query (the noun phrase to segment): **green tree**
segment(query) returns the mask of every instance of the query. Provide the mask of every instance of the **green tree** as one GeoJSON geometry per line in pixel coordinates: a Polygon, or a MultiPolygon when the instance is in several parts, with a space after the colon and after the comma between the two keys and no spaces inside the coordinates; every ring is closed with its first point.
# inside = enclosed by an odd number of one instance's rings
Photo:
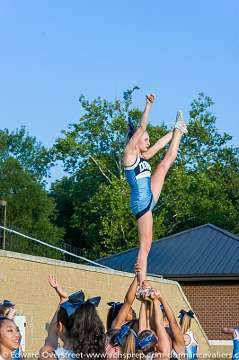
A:
{"type": "MultiPolygon", "coordinates": [[[[59,215],[58,220],[64,217],[62,210],[62,200],[69,201],[67,193],[70,192],[70,200],[67,224],[66,239],[71,240],[71,230],[74,234],[73,243],[78,246],[88,248],[92,257],[102,256],[124,250],[137,245],[136,222],[129,209],[129,189],[124,177],[122,162],[122,158],[127,130],[127,121],[128,115],[137,123],[141,115],[139,109],[130,109],[134,89],[125,92],[122,100],[117,100],[113,103],[99,98],[90,103],[83,97],[79,98],[85,114],[76,123],[71,125],[56,142],[54,150],[56,156],[63,161],[65,167],[71,174],[68,179],[53,184],[52,193],[58,204],[59,215]]],[[[190,112],[189,129],[189,135],[183,139],[177,160],[167,176],[164,188],[154,214],[154,239],[188,228],[210,222],[234,232],[238,231],[238,217],[239,183],[238,149],[229,145],[231,138],[228,134],[221,135],[216,128],[216,118],[210,111],[212,100],[200,93],[198,98],[193,100],[190,112]]],[[[167,132],[167,127],[163,126],[152,126],[148,128],[152,143],[167,132]]],[[[152,169],[158,164],[166,151],[162,151],[151,160],[152,169]]]]}
{"type": "MultiPolygon", "coordinates": [[[[59,209],[58,224],[63,220],[62,204],[66,203],[69,210],[70,222],[65,226],[66,232],[65,239],[74,245],[91,250],[89,256],[94,256],[98,251],[99,234],[98,225],[93,225],[101,221],[100,212],[96,213],[90,206],[90,200],[101,201],[97,196],[98,191],[114,189],[117,183],[119,194],[126,191],[128,197],[128,191],[123,174],[122,161],[122,155],[125,144],[127,129],[127,117],[131,116],[136,123],[142,113],[136,109],[129,111],[133,92],[138,88],[136,87],[132,90],[126,91],[123,97],[123,101],[117,100],[113,103],[98,98],[91,103],[81,96],[80,101],[85,113],[80,119],[79,123],[70,125],[68,130],[64,132],[64,136],[57,140],[54,148],[57,160],[62,159],[66,170],[73,174],[67,179],[55,183],[52,187],[52,194],[59,205],[59,209]],[[69,195],[72,201],[72,206],[68,204],[69,195]]],[[[122,220],[116,227],[120,232],[123,237],[125,232],[122,220]]],[[[130,214],[128,200],[123,204],[123,208],[127,208],[128,215],[134,220],[130,214]]],[[[132,238],[136,239],[135,233],[132,238]]],[[[129,236],[129,241],[132,241],[129,236]]]]}
{"type": "Polygon", "coordinates": [[[34,179],[44,184],[45,179],[49,174],[49,170],[53,164],[53,160],[50,151],[43,146],[36,138],[29,135],[24,127],[21,128],[11,132],[10,133],[8,129],[0,130],[0,164],[5,161],[9,158],[12,157],[18,160],[18,161],[25,170],[31,174],[34,179]]]}
{"type": "Polygon", "coordinates": [[[55,218],[55,223],[59,228],[63,228],[65,232],[65,242],[76,246],[84,248],[84,244],[82,242],[79,244],[81,237],[81,229],[72,227],[72,217],[74,213],[74,200],[77,195],[77,190],[76,183],[73,177],[68,177],[64,176],[61,180],[57,180],[52,186],[50,196],[57,205],[57,215],[55,218]]]}
{"type": "MultiPolygon", "coordinates": [[[[52,199],[50,199],[47,193],[40,184],[35,181],[29,173],[27,173],[16,159],[10,157],[0,163],[0,198],[7,200],[7,227],[32,236],[54,245],[59,246],[63,237],[63,230],[56,227],[53,223],[55,216],[55,205],[52,199]]],[[[36,255],[53,256],[60,257],[55,251],[18,236],[7,236],[7,247],[9,250],[22,252],[36,255]]]]}

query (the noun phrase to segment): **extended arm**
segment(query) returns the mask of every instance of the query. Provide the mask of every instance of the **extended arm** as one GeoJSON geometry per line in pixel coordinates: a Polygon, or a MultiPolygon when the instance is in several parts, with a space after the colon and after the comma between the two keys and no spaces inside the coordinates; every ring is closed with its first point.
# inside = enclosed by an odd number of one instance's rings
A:
{"type": "Polygon", "coordinates": [[[121,327],[122,325],[126,320],[128,314],[134,301],[137,289],[137,277],[136,275],[128,290],[125,297],[124,303],[120,309],[120,310],[117,316],[113,322],[111,328],[116,329],[121,327]]]}
{"type": "Polygon", "coordinates": [[[170,132],[161,138],[152,146],[145,152],[143,154],[144,158],[147,160],[151,158],[163,148],[171,141],[173,136],[173,132],[170,132]]]}
{"type": "Polygon", "coordinates": [[[135,275],[134,279],[129,288],[128,289],[128,290],[125,296],[124,303],[128,303],[131,307],[134,301],[137,288],[137,276],[135,275]]]}
{"type": "Polygon", "coordinates": [[[147,329],[147,324],[146,309],[146,305],[144,301],[141,302],[141,303],[139,315],[139,327],[138,331],[139,333],[142,332],[142,331],[147,329]]]}
{"type": "Polygon", "coordinates": [[[168,356],[170,352],[170,344],[168,338],[168,336],[164,327],[163,320],[162,312],[160,308],[160,303],[157,297],[153,300],[153,321],[155,329],[156,334],[158,339],[157,347],[158,351],[161,355],[160,358],[168,358],[168,356]]]}
{"type": "Polygon", "coordinates": [[[149,114],[151,110],[153,102],[154,102],[154,94],[148,94],[150,95],[146,95],[146,103],[144,111],[141,118],[140,125],[131,138],[128,143],[126,147],[125,152],[134,150],[140,138],[146,130],[148,123],[149,114]]]}
{"type": "Polygon", "coordinates": [[[222,330],[222,331],[224,334],[228,334],[232,335],[232,339],[234,337],[235,329],[236,328],[228,327],[224,327],[222,330]]]}
{"type": "Polygon", "coordinates": [[[53,351],[56,349],[58,344],[57,325],[57,316],[58,310],[57,310],[52,319],[49,326],[48,330],[48,334],[45,340],[45,344],[44,345],[40,350],[39,355],[39,359],[41,360],[55,358],[53,351]]]}
{"type": "Polygon", "coordinates": [[[174,314],[171,308],[164,297],[160,296],[160,298],[159,299],[163,306],[168,320],[169,322],[170,328],[172,332],[173,337],[172,342],[173,347],[175,351],[179,354],[183,354],[185,351],[185,347],[184,338],[181,330],[178,324],[174,314]]]}
{"type": "Polygon", "coordinates": [[[139,315],[139,329],[138,331],[139,333],[143,331],[144,330],[149,330],[151,329],[150,322],[150,316],[151,316],[150,312],[151,304],[147,301],[142,301],[141,303],[139,315]]]}

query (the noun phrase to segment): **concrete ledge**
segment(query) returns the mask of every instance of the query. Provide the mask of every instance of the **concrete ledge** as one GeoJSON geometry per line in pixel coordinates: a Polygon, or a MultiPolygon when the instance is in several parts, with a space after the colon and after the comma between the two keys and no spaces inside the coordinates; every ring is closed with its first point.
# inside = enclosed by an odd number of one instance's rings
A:
{"type": "MultiPolygon", "coordinates": [[[[130,273],[117,270],[109,268],[110,269],[103,268],[99,266],[99,267],[92,265],[86,265],[69,262],[64,261],[60,260],[37,256],[32,255],[13,252],[10,251],[0,250],[0,257],[7,257],[27,261],[36,263],[40,263],[54,266],[58,266],[76,269],[93,272],[98,272],[104,274],[110,274],[123,276],[128,277],[135,277],[134,273],[130,273]]],[[[165,279],[161,276],[148,276],[148,279],[152,281],[159,281],[166,284],[173,284],[177,285],[177,281],[165,279]]]]}
{"type": "Polygon", "coordinates": [[[213,346],[231,346],[233,345],[233,341],[231,340],[209,340],[209,344],[213,346]]]}

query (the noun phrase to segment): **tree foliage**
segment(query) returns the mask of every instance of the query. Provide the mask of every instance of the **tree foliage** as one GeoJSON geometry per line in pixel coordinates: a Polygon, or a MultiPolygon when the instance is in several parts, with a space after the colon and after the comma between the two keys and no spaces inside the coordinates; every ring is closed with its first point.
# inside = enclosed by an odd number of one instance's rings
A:
{"type": "MultiPolygon", "coordinates": [[[[129,116],[137,127],[142,111],[132,107],[134,92],[139,88],[135,87],[124,92],[123,97],[112,102],[99,98],[90,102],[83,95],[79,99],[84,113],[77,122],[70,125],[56,141],[53,149],[48,150],[34,137],[30,136],[23,127],[12,132],[6,129],[0,131],[0,199],[7,200],[8,213],[6,225],[60,247],[63,236],[66,242],[85,250],[85,256],[92,258],[109,255],[138,245],[136,221],[129,208],[129,200],[130,190],[125,179],[122,160],[128,128],[127,121],[129,116]],[[49,194],[44,188],[51,166],[58,160],[62,160],[65,170],[70,174],[53,183],[49,194]]],[[[177,160],[168,173],[160,199],[154,211],[154,239],[210,222],[235,233],[239,233],[238,215],[239,211],[239,150],[230,144],[232,137],[227,134],[220,134],[216,127],[216,117],[211,111],[212,99],[201,93],[193,101],[190,108],[188,126],[189,134],[183,138],[177,160]]],[[[12,250],[51,256],[53,253],[26,240],[12,237],[12,250]]],[[[159,126],[148,125],[148,130],[152,144],[159,138],[166,134],[168,130],[164,123],[159,126]]],[[[150,162],[153,170],[165,155],[167,148],[158,153],[150,162]]]]}
{"type": "MultiPolygon", "coordinates": [[[[55,205],[52,199],[50,199],[47,193],[40,184],[35,181],[30,174],[23,169],[18,160],[10,157],[1,162],[0,171],[0,198],[7,201],[7,227],[32,236],[54,245],[60,245],[63,237],[63,230],[57,228],[53,223],[55,216],[55,205]]],[[[53,256],[58,254],[54,251],[18,236],[10,236],[7,232],[7,249],[14,251],[24,252],[36,255],[53,256]]]]}
{"type": "Polygon", "coordinates": [[[49,174],[50,167],[52,166],[52,159],[51,152],[42,145],[36,138],[29,135],[24,127],[21,128],[11,132],[10,133],[8,129],[0,130],[0,164],[7,160],[9,158],[15,158],[24,169],[31,174],[34,179],[39,182],[44,183],[46,178],[49,174]]]}

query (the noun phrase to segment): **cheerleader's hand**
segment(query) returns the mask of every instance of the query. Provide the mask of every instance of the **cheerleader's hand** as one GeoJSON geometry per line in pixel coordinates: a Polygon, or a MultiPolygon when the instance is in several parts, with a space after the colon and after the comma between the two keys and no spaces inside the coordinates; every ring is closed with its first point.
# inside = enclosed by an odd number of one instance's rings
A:
{"type": "Polygon", "coordinates": [[[10,309],[6,317],[9,319],[14,320],[16,314],[16,310],[14,308],[10,308],[10,309]]]}
{"type": "Polygon", "coordinates": [[[155,94],[154,94],[150,93],[152,94],[147,94],[146,97],[146,104],[148,105],[152,105],[154,101],[155,97],[155,94]]]}
{"type": "Polygon", "coordinates": [[[150,292],[150,297],[153,301],[160,300],[161,296],[160,291],[156,289],[152,289],[151,294],[150,292]]]}
{"type": "Polygon", "coordinates": [[[151,288],[151,284],[150,283],[148,280],[144,280],[142,284],[142,288],[144,289],[151,288]]]}
{"type": "Polygon", "coordinates": [[[48,282],[51,287],[55,289],[59,286],[59,285],[56,279],[53,275],[49,275],[48,278],[48,282]]]}
{"type": "Polygon", "coordinates": [[[54,288],[58,295],[60,299],[60,303],[61,303],[65,302],[68,298],[68,295],[66,291],[61,287],[57,281],[57,280],[54,276],[50,275],[49,274],[48,279],[49,285],[53,288],[54,288]]]}
{"type": "Polygon", "coordinates": [[[142,268],[140,264],[138,263],[136,263],[134,267],[135,274],[138,275],[138,273],[142,272],[142,268]]]}

